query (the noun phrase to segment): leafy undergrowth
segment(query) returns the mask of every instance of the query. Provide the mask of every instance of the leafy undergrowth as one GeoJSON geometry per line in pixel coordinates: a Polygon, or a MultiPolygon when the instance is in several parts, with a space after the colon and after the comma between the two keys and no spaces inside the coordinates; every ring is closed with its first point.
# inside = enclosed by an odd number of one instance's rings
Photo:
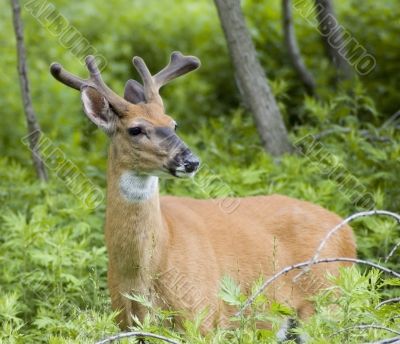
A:
{"type": "MultiPolygon", "coordinates": [[[[292,331],[309,343],[343,343],[356,344],[384,338],[391,337],[390,329],[398,330],[400,325],[400,304],[395,302],[380,306],[380,300],[389,288],[395,288],[400,286],[400,280],[388,278],[384,279],[378,270],[362,272],[355,266],[340,270],[340,275],[336,277],[328,276],[333,285],[314,297],[317,313],[305,322],[299,322],[299,327],[292,331]]],[[[289,317],[294,317],[294,311],[284,305],[268,300],[265,295],[261,294],[254,300],[249,312],[245,315],[232,317],[229,322],[234,326],[234,330],[218,329],[202,337],[199,326],[207,315],[206,311],[198,316],[194,322],[185,321],[183,333],[178,333],[165,327],[175,313],[157,309],[151,309],[152,315],[148,315],[143,322],[133,329],[139,332],[156,333],[181,342],[199,344],[203,343],[224,344],[236,343],[241,344],[276,343],[276,336],[283,322],[289,317]],[[271,329],[261,329],[256,325],[261,322],[267,322],[271,324],[271,329]]],[[[240,310],[249,296],[242,293],[239,286],[227,275],[221,282],[220,297],[228,304],[240,310]]],[[[261,277],[252,287],[252,293],[256,292],[264,281],[261,277]]],[[[147,300],[142,300],[142,304],[149,307],[147,300]]],[[[136,296],[135,301],[141,301],[136,296]]]]}
{"type": "MultiPolygon", "coordinates": [[[[87,209],[70,191],[65,180],[54,176],[48,185],[40,185],[35,179],[29,166],[24,166],[10,158],[2,158],[0,162],[1,235],[0,240],[0,341],[6,343],[91,343],[118,331],[110,305],[106,284],[107,255],[103,236],[104,202],[94,209],[87,209]]],[[[341,180],[328,173],[331,161],[302,148],[299,153],[276,160],[264,154],[259,147],[252,123],[242,111],[237,111],[228,119],[216,119],[199,128],[196,135],[184,135],[187,142],[202,158],[203,168],[192,182],[170,180],[162,182],[162,192],[204,198],[279,193],[315,202],[345,217],[361,209],[353,202],[341,180]]],[[[394,335],[386,330],[350,328],[357,325],[375,325],[400,330],[399,303],[394,303],[375,308],[383,299],[399,296],[400,282],[374,271],[358,267],[345,270],[334,281],[334,286],[315,298],[317,313],[297,330],[313,343],[357,343],[371,341],[394,335]]],[[[320,139],[322,148],[336,159],[373,197],[376,208],[399,212],[398,168],[400,155],[399,134],[391,127],[378,129],[359,124],[355,117],[348,116],[337,123],[350,129],[346,132],[338,131],[320,139]]],[[[261,295],[256,301],[250,316],[233,319],[239,326],[234,330],[218,330],[204,337],[199,334],[198,322],[186,322],[185,332],[172,331],[163,325],[171,315],[167,310],[157,310],[142,323],[141,330],[157,333],[188,343],[273,343],[279,323],[291,310],[282,305],[272,304],[268,313],[264,309],[269,302],[261,295]],[[268,319],[273,326],[271,330],[256,329],[255,322],[260,319],[268,319]]],[[[357,239],[359,256],[400,271],[399,253],[395,252],[385,264],[385,259],[399,239],[398,228],[392,219],[384,217],[371,217],[358,220],[353,223],[357,239]]],[[[80,154],[68,155],[92,181],[104,189],[103,164],[92,165],[100,152],[88,151],[85,156],[92,167],[88,167],[78,158],[80,154]]],[[[225,279],[221,295],[223,299],[239,308],[246,298],[231,280],[225,279]]],[[[315,134],[336,126],[316,120],[318,125],[297,128],[292,138],[294,142],[307,142],[301,138],[308,134],[315,134]]],[[[321,110],[321,104],[310,101],[305,111],[310,118],[321,110]]],[[[335,109],[348,106],[346,100],[330,105],[335,109]]]]}

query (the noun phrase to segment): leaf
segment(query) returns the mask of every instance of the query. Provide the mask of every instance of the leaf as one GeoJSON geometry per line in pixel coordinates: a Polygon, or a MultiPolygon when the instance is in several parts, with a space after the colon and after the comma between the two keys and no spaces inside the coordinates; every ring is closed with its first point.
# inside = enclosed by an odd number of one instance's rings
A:
{"type": "Polygon", "coordinates": [[[227,303],[234,306],[239,306],[242,304],[241,299],[241,293],[240,288],[231,277],[226,275],[222,279],[220,283],[220,289],[219,294],[218,294],[221,299],[227,303]]]}

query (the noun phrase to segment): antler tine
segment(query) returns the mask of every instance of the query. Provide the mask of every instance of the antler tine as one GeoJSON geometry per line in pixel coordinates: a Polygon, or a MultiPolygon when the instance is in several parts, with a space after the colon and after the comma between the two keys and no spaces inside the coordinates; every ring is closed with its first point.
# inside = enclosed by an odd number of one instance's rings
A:
{"type": "Polygon", "coordinates": [[[50,71],[54,78],[66,85],[77,90],[80,90],[83,85],[87,84],[87,80],[85,80],[68,72],[63,68],[61,64],[57,63],[52,63],[50,67],[50,71]]]}
{"type": "Polygon", "coordinates": [[[119,114],[123,113],[129,105],[129,102],[124,99],[111,90],[104,82],[101,77],[101,74],[97,66],[94,56],[90,55],[85,58],[87,68],[91,76],[87,79],[83,79],[65,70],[59,63],[55,63],[51,64],[50,69],[51,74],[59,81],[64,84],[70,87],[80,91],[82,87],[89,86],[96,88],[107,100],[110,104],[117,112],[119,114]]]}
{"type": "Polygon", "coordinates": [[[200,67],[201,64],[199,59],[194,56],[185,56],[179,52],[172,52],[170,59],[170,63],[166,67],[156,74],[153,78],[157,88],[160,89],[164,85],[170,81],[180,76],[190,72],[200,67]]]}
{"type": "Polygon", "coordinates": [[[110,89],[104,82],[101,76],[101,73],[96,63],[94,56],[88,55],[85,60],[86,65],[90,75],[87,85],[93,84],[98,90],[109,102],[114,109],[119,113],[125,112],[128,106],[129,102],[128,102],[123,98],[110,89]]]}
{"type": "Polygon", "coordinates": [[[139,74],[143,82],[145,97],[147,102],[155,102],[162,106],[163,106],[162,100],[158,93],[159,89],[155,86],[154,80],[147,66],[142,58],[135,56],[132,61],[134,66],[139,74]]]}
{"type": "Polygon", "coordinates": [[[173,52],[171,55],[169,64],[154,76],[152,76],[145,63],[140,57],[135,56],[133,59],[133,64],[140,75],[142,79],[144,88],[145,98],[148,103],[153,102],[163,106],[162,98],[159,94],[159,89],[168,82],[180,76],[198,68],[200,65],[200,60],[193,56],[185,56],[178,52],[173,52]]]}

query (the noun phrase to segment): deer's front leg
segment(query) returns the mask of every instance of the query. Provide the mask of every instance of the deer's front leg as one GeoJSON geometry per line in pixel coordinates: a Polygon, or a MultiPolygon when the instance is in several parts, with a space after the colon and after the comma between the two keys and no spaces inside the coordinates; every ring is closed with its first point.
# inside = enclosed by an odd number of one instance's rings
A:
{"type": "Polygon", "coordinates": [[[143,294],[145,291],[138,287],[132,279],[116,279],[110,271],[108,274],[108,284],[110,292],[112,309],[118,311],[117,321],[119,326],[122,330],[126,330],[134,325],[135,325],[132,315],[136,316],[140,321],[144,321],[143,320],[148,310],[142,305],[134,301],[129,299],[126,295],[138,294],[143,294]]]}

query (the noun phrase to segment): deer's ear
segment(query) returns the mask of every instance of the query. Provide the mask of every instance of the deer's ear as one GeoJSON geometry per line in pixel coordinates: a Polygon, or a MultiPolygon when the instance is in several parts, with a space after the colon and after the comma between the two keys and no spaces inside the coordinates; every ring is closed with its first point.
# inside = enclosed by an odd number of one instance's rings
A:
{"type": "Polygon", "coordinates": [[[139,104],[137,103],[145,102],[145,98],[144,89],[142,85],[138,82],[136,80],[130,79],[125,84],[124,98],[128,101],[134,104],[139,104]]]}
{"type": "Polygon", "coordinates": [[[84,111],[88,118],[95,124],[109,135],[111,135],[114,133],[116,126],[116,115],[110,107],[109,103],[94,87],[90,86],[83,86],[81,89],[81,98],[83,105],[84,111]]]}

